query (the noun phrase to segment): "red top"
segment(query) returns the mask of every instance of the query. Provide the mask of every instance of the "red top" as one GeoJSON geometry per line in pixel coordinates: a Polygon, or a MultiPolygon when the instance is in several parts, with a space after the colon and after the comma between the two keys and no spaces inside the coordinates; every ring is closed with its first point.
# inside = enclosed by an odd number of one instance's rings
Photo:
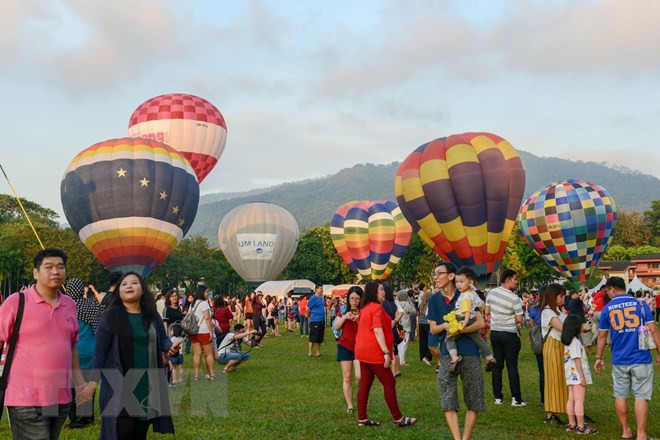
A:
{"type": "Polygon", "coordinates": [[[213,317],[218,323],[222,332],[228,332],[230,329],[230,322],[233,318],[233,315],[228,306],[225,306],[221,308],[215,308],[213,317]]]}
{"type": "Polygon", "coordinates": [[[604,302],[605,292],[603,291],[599,291],[593,295],[592,302],[594,309],[595,312],[602,311],[602,310],[604,306],[604,302]]]}
{"type": "Polygon", "coordinates": [[[378,343],[373,329],[378,328],[382,328],[386,343],[389,352],[392,353],[394,340],[393,333],[391,330],[391,318],[383,308],[377,303],[369,303],[360,312],[358,323],[357,337],[355,347],[355,358],[361,362],[372,364],[385,364],[383,351],[378,343]]]}
{"type": "Polygon", "coordinates": [[[308,300],[306,298],[302,298],[304,299],[299,300],[298,305],[299,314],[302,315],[303,315],[306,313],[308,300]]]}
{"type": "MultiPolygon", "coordinates": [[[[355,351],[356,338],[358,330],[358,322],[348,319],[343,322],[342,328],[342,332],[340,337],[338,341],[338,344],[347,349],[351,351],[355,351]]],[[[342,316],[340,309],[337,315],[338,318],[342,316]]]]}

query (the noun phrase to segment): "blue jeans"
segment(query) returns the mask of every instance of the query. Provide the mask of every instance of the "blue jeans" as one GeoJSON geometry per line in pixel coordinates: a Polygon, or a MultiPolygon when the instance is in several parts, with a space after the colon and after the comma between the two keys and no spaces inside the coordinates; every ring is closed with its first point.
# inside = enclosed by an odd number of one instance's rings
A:
{"type": "Polygon", "coordinates": [[[309,320],[306,316],[302,315],[300,317],[299,315],[300,329],[300,335],[305,335],[305,336],[309,335],[309,320]]]}
{"type": "Polygon", "coordinates": [[[535,355],[539,372],[539,376],[540,398],[540,402],[544,404],[544,382],[545,384],[544,376],[544,371],[543,356],[542,354],[540,355],[535,355]]]}
{"type": "Polygon", "coordinates": [[[55,405],[45,407],[7,407],[13,440],[53,440],[59,438],[60,433],[69,412],[70,403],[65,404],[55,405]]]}

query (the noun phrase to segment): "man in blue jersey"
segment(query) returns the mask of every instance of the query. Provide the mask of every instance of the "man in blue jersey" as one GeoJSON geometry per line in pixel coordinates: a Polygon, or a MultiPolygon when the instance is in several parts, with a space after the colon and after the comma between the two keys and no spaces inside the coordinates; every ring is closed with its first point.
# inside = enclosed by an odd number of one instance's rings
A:
{"type": "MultiPolygon", "coordinates": [[[[609,332],[611,340],[613,388],[615,400],[614,408],[623,431],[622,438],[627,439],[635,438],[628,422],[628,410],[627,401],[632,390],[635,399],[635,414],[637,425],[637,439],[648,439],[646,430],[649,410],[649,402],[652,396],[653,384],[653,360],[650,350],[639,349],[638,329],[644,322],[651,331],[659,351],[660,349],[660,334],[653,320],[651,311],[647,304],[627,294],[624,280],[619,277],[610,277],[605,286],[605,292],[612,299],[603,309],[600,317],[596,360],[594,367],[599,374],[604,368],[603,352],[609,332]]],[[[656,367],[660,367],[660,351],[656,358],[656,367]]]]}

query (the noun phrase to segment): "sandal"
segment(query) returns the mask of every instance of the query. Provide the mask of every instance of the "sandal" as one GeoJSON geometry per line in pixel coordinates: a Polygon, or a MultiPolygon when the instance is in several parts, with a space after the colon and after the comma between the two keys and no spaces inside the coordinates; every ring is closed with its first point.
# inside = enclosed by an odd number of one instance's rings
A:
{"type": "Polygon", "coordinates": [[[449,373],[451,374],[455,374],[458,368],[462,362],[463,361],[463,357],[459,355],[455,361],[451,361],[449,369],[449,373]]]}
{"type": "Polygon", "coordinates": [[[580,427],[578,426],[575,428],[575,432],[578,434],[594,434],[598,432],[598,430],[594,428],[589,427],[585,425],[584,427],[580,427]]]}
{"type": "Polygon", "coordinates": [[[413,418],[405,416],[399,420],[393,422],[399,427],[405,427],[414,425],[417,421],[417,419],[413,417],[413,418]]]}
{"type": "Polygon", "coordinates": [[[487,362],[485,370],[487,372],[492,372],[496,364],[497,363],[495,359],[492,359],[487,362]]]}
{"type": "Polygon", "coordinates": [[[358,421],[358,426],[361,427],[371,427],[380,426],[380,423],[372,420],[370,419],[369,419],[362,421],[358,421]]]}
{"type": "Polygon", "coordinates": [[[352,414],[354,413],[354,409],[351,407],[350,407],[346,409],[346,413],[348,414],[352,414]]]}

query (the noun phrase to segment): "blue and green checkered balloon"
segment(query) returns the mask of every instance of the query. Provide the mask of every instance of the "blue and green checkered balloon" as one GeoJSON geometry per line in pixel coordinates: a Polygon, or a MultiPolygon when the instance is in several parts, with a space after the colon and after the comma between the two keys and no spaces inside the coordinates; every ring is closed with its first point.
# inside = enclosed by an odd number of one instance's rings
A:
{"type": "Polygon", "coordinates": [[[615,202],[605,188],[583,180],[570,180],[552,183],[537,191],[524,202],[519,213],[519,224],[521,233],[529,245],[551,266],[572,282],[583,284],[591,277],[613,236],[617,215],[615,202]]]}

